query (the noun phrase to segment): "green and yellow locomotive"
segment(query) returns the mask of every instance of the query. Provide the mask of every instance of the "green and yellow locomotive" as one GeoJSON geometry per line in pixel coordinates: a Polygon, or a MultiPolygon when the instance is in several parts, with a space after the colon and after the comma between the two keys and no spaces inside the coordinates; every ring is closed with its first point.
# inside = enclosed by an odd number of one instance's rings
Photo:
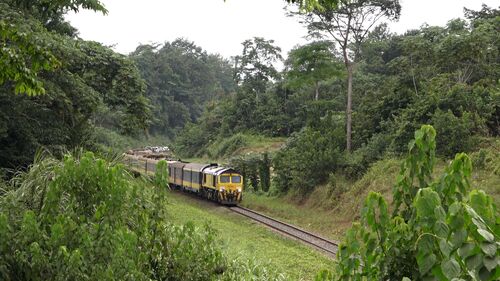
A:
{"type": "Polygon", "coordinates": [[[169,179],[169,183],[172,188],[187,190],[198,194],[203,197],[220,203],[226,205],[236,205],[242,200],[243,179],[240,173],[233,169],[219,166],[216,164],[209,164],[189,163],[178,161],[168,161],[169,179]]]}

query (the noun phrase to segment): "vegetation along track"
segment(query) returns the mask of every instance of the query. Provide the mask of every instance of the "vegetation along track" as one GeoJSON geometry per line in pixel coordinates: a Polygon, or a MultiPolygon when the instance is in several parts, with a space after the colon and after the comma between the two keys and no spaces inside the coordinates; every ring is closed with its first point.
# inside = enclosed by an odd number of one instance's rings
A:
{"type": "Polygon", "coordinates": [[[324,238],[317,235],[294,226],[277,220],[270,217],[246,208],[238,206],[229,207],[229,209],[235,212],[252,219],[256,221],[266,225],[273,229],[292,237],[304,242],[314,247],[323,251],[331,257],[335,257],[338,247],[338,243],[324,238]]]}

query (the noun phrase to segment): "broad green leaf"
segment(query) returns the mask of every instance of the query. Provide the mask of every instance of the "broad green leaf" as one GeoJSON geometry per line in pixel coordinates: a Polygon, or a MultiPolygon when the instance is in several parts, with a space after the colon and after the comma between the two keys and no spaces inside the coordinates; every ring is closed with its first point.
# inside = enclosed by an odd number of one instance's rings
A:
{"type": "Polygon", "coordinates": [[[459,248],[458,253],[463,259],[464,259],[468,257],[477,252],[476,245],[472,243],[465,243],[459,248]]]}
{"type": "Polygon", "coordinates": [[[434,247],[434,238],[430,235],[425,235],[420,238],[420,239],[417,246],[418,246],[418,252],[424,254],[430,253],[433,251],[434,247]]]}
{"type": "Polygon", "coordinates": [[[465,221],[463,217],[464,216],[458,215],[453,215],[448,219],[449,225],[453,230],[462,229],[463,229],[465,221]]]}
{"type": "Polygon", "coordinates": [[[449,208],[449,214],[453,216],[454,216],[460,212],[461,208],[461,207],[460,203],[456,202],[454,202],[449,208]]]}
{"type": "Polygon", "coordinates": [[[437,220],[444,221],[446,217],[446,214],[442,206],[437,206],[434,211],[435,216],[437,220]]]}
{"type": "Polygon", "coordinates": [[[445,260],[441,263],[441,267],[444,275],[449,279],[459,276],[460,272],[460,267],[458,263],[455,259],[448,259],[450,260],[445,260]]]}
{"type": "Polygon", "coordinates": [[[430,218],[434,217],[434,212],[435,208],[441,204],[439,196],[436,192],[429,188],[424,188],[419,190],[415,199],[415,206],[417,211],[417,215],[422,218],[430,218]]]}
{"type": "Polygon", "coordinates": [[[452,234],[451,238],[452,244],[456,247],[458,247],[464,243],[467,239],[468,235],[466,230],[464,229],[459,229],[452,234]]]}
{"type": "Polygon", "coordinates": [[[417,263],[421,274],[424,275],[430,271],[435,264],[437,259],[435,255],[433,254],[429,254],[431,255],[419,255],[417,258],[417,263]]]}
{"type": "Polygon", "coordinates": [[[478,229],[478,233],[487,241],[493,243],[495,242],[493,234],[492,234],[488,231],[484,229],[478,229]]]}
{"type": "Polygon", "coordinates": [[[484,262],[485,267],[490,271],[492,271],[498,267],[500,266],[500,257],[496,256],[492,257],[485,257],[483,262],[484,262]]]}
{"type": "Polygon", "coordinates": [[[494,272],[489,271],[486,267],[482,267],[479,271],[478,275],[479,273],[480,280],[484,281],[491,280],[490,278],[492,277],[493,273],[494,272]]]}
{"type": "Polygon", "coordinates": [[[445,257],[449,257],[452,250],[452,246],[449,242],[444,239],[440,238],[442,239],[439,239],[439,247],[442,253],[445,257]]]}
{"type": "Polygon", "coordinates": [[[445,238],[447,238],[448,237],[449,229],[447,225],[443,222],[441,221],[437,221],[433,228],[435,234],[440,237],[445,238]]]}
{"type": "Polygon", "coordinates": [[[483,252],[484,253],[488,256],[493,257],[496,255],[497,249],[496,244],[494,243],[482,242],[480,246],[483,252]]]}
{"type": "Polygon", "coordinates": [[[479,253],[466,258],[465,262],[467,267],[469,270],[473,270],[479,267],[482,263],[483,259],[483,255],[480,253],[479,253]]]}

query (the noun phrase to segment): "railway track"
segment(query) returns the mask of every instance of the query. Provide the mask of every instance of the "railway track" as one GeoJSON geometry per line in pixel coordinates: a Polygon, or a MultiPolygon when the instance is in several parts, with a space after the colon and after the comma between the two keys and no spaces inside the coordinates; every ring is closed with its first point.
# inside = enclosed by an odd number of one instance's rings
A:
{"type": "Polygon", "coordinates": [[[232,207],[227,207],[232,211],[247,217],[251,219],[261,223],[277,231],[285,234],[299,240],[324,252],[332,257],[336,257],[338,247],[338,243],[324,238],[319,236],[315,234],[304,230],[297,227],[284,222],[279,221],[270,217],[252,210],[243,207],[237,206],[232,207]]]}

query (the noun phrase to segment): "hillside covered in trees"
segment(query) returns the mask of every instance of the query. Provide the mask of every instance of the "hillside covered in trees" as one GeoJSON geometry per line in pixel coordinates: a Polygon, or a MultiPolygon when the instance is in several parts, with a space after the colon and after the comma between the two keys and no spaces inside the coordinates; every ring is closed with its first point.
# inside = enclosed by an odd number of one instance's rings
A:
{"type": "MultiPolygon", "coordinates": [[[[498,9],[484,7],[481,11],[465,10],[465,19],[451,19],[445,27],[427,26],[401,34],[392,34],[385,24],[380,24],[369,31],[356,52],[351,54],[353,68],[352,99],[352,152],[346,152],[346,71],[337,43],[324,39],[297,47],[287,55],[284,71],[278,71],[271,62],[281,59],[279,48],[270,40],[255,38],[243,43],[244,51],[235,60],[236,92],[207,106],[196,123],[187,125],[176,137],[177,152],[181,155],[217,158],[225,155],[212,155],[208,149],[213,143],[221,143],[234,150],[244,142],[241,133],[289,137],[285,147],[276,154],[273,160],[276,188],[285,192],[290,189],[302,189],[306,192],[328,179],[330,173],[339,171],[352,178],[360,177],[372,163],[389,155],[400,155],[405,152],[415,130],[423,124],[432,124],[438,132],[437,153],[444,158],[454,157],[455,153],[476,151],[489,138],[497,138],[500,132],[499,59],[498,9]]],[[[309,27],[310,32],[318,31],[314,25],[309,27]]]]}

